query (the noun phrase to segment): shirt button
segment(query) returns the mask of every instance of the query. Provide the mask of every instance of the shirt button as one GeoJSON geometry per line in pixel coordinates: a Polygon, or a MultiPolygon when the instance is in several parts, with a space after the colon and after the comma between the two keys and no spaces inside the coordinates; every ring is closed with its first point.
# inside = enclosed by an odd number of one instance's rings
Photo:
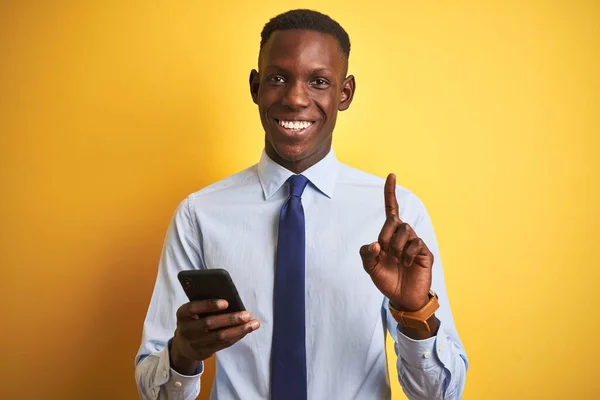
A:
{"type": "Polygon", "coordinates": [[[164,378],[168,377],[168,373],[167,370],[163,370],[163,377],[166,377],[164,378]]]}
{"type": "Polygon", "coordinates": [[[182,383],[178,381],[177,381],[174,383],[175,387],[181,387],[182,385],[182,383]]]}
{"type": "Polygon", "coordinates": [[[423,356],[425,358],[429,358],[431,355],[432,354],[428,351],[424,353],[423,356]]]}

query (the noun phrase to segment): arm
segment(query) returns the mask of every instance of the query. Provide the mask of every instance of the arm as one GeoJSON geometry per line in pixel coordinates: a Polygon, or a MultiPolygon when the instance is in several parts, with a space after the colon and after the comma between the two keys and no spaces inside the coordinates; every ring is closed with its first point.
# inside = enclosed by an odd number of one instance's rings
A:
{"type": "Polygon", "coordinates": [[[361,247],[360,252],[365,270],[369,274],[375,285],[387,299],[383,304],[389,330],[396,343],[395,350],[399,357],[397,363],[399,380],[404,391],[411,400],[423,399],[459,399],[463,394],[467,364],[465,353],[456,332],[445,287],[437,243],[432,225],[427,212],[421,201],[414,195],[406,195],[402,211],[406,211],[404,220],[400,218],[400,211],[396,193],[397,189],[395,175],[390,173],[385,183],[384,196],[386,220],[381,230],[377,241],[361,247]],[[432,332],[419,332],[413,329],[402,331],[388,310],[388,301],[398,310],[413,312],[421,310],[428,304],[430,288],[437,292],[440,306],[435,315],[430,318],[432,332]],[[412,225],[404,221],[411,219],[412,225]]]}
{"type": "Polygon", "coordinates": [[[415,206],[420,216],[414,224],[414,229],[417,234],[427,245],[434,257],[434,262],[432,270],[432,288],[438,295],[440,306],[434,318],[439,321],[437,330],[430,334],[426,332],[404,330],[396,322],[389,311],[386,300],[384,304],[388,330],[395,341],[395,351],[398,356],[397,365],[398,378],[403,389],[408,398],[412,400],[423,399],[461,399],[464,388],[468,364],[465,351],[461,343],[455,326],[445,285],[443,271],[436,238],[430,218],[423,204],[415,197],[415,206]]]}
{"type": "Polygon", "coordinates": [[[201,240],[189,210],[188,198],[179,205],[169,227],[164,245],[155,286],[144,324],[142,342],[135,360],[135,376],[140,397],[145,400],[171,399],[194,400],[200,392],[200,377],[203,367],[202,363],[197,363],[195,372],[190,375],[183,375],[176,372],[171,366],[172,361],[169,353],[168,342],[173,337],[176,326],[176,314],[178,307],[188,301],[177,280],[177,272],[186,269],[200,269],[205,267],[200,247],[201,240]]]}

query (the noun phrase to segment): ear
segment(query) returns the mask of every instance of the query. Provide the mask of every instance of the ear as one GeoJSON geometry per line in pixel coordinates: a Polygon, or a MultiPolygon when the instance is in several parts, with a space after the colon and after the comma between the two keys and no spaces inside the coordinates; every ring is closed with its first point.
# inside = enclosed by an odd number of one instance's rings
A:
{"type": "Polygon", "coordinates": [[[355,90],[355,79],[352,74],[345,79],[343,83],[341,96],[340,101],[338,108],[339,111],[344,111],[348,109],[353,99],[354,94],[355,90]]]}
{"type": "Polygon", "coordinates": [[[250,73],[249,82],[250,86],[250,90],[253,101],[256,104],[258,104],[258,94],[259,90],[260,82],[259,74],[257,70],[253,69],[250,73]]]}

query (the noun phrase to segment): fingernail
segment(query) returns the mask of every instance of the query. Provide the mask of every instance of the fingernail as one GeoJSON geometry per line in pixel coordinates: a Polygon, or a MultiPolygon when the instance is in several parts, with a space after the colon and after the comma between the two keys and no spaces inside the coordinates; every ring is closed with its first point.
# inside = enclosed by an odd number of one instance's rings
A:
{"type": "Polygon", "coordinates": [[[242,312],[239,317],[242,321],[246,322],[250,320],[250,314],[247,312],[242,312]]]}
{"type": "Polygon", "coordinates": [[[368,248],[370,252],[373,252],[375,249],[375,243],[371,243],[369,246],[369,248],[368,248]]]}
{"type": "Polygon", "coordinates": [[[259,325],[258,321],[252,321],[250,324],[250,325],[252,329],[253,330],[254,330],[258,329],[259,325]]]}
{"type": "Polygon", "coordinates": [[[218,300],[217,302],[217,306],[219,309],[223,309],[227,308],[228,304],[226,300],[218,300]]]}

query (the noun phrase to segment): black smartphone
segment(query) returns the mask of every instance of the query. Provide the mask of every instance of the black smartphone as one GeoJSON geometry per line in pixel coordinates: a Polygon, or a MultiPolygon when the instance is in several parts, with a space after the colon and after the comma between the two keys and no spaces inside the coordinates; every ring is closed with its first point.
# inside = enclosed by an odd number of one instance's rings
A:
{"type": "Polygon", "coordinates": [[[178,272],[178,278],[187,296],[190,301],[196,301],[212,299],[223,299],[228,301],[228,308],[224,310],[203,314],[205,316],[216,315],[235,312],[245,311],[245,308],[238,293],[237,289],[229,273],[223,269],[206,269],[202,270],[189,270],[178,272]]]}

